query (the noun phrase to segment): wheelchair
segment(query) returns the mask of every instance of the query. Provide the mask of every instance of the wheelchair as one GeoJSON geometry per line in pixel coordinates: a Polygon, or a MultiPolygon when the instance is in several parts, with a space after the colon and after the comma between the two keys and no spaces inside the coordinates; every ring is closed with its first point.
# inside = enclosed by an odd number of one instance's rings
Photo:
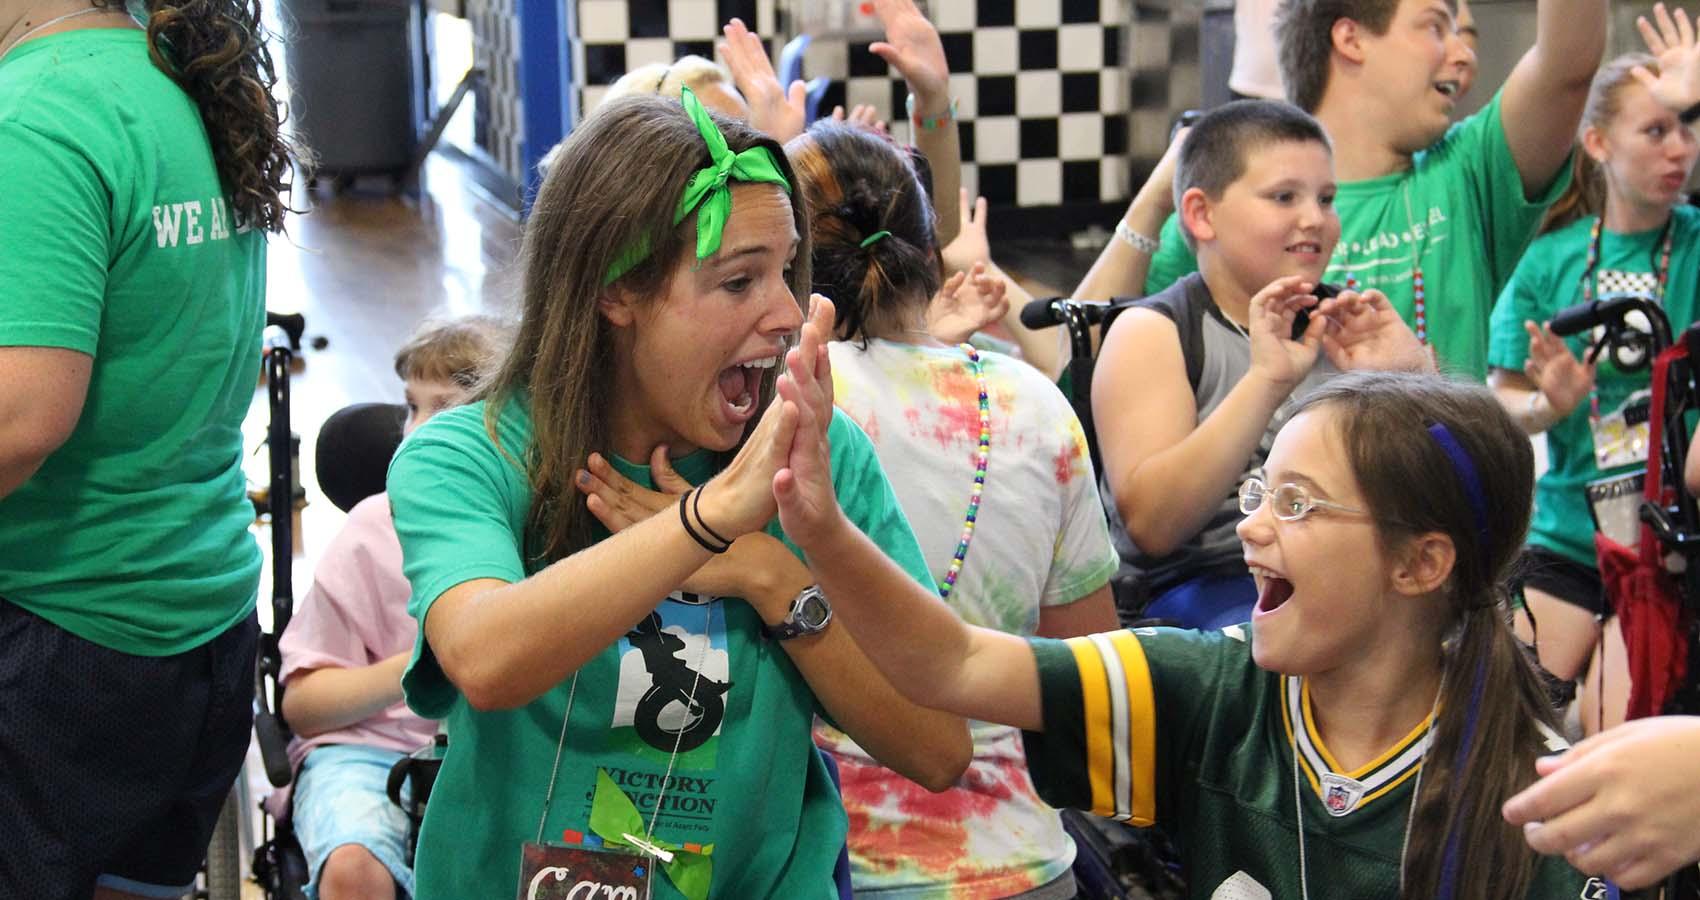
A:
{"type": "MultiPolygon", "coordinates": [[[[268,510],[270,515],[272,560],[272,627],[260,635],[255,674],[255,734],[268,781],[279,789],[291,783],[293,775],[286,750],[293,734],[281,714],[282,695],[280,639],[292,616],[294,603],[292,576],[294,495],[297,487],[291,426],[289,383],[290,363],[298,338],[274,326],[268,329],[266,345],[266,377],[270,418],[268,430],[269,466],[268,510]]],[[[364,498],[382,490],[388,460],[400,442],[406,408],[391,404],[357,404],[334,413],[322,427],[315,454],[322,485],[328,498],[345,512],[364,498]]],[[[311,878],[306,859],[288,819],[273,818],[262,801],[263,825],[249,867],[267,900],[305,900],[305,887],[311,878]]],[[[387,789],[392,800],[405,809],[412,825],[408,844],[410,864],[419,824],[445,740],[441,735],[434,745],[399,761],[391,772],[387,789]],[[413,787],[411,803],[401,804],[401,789],[411,779],[413,787]]],[[[224,862],[214,863],[215,858],[240,855],[215,837],[215,852],[209,851],[208,885],[213,900],[223,900],[224,862]]],[[[226,813],[242,814],[235,793],[226,813]]]]}
{"type": "MultiPolygon", "coordinates": [[[[1648,460],[1645,471],[1601,479],[1588,485],[1590,510],[1601,535],[1596,541],[1610,605],[1619,610],[1625,602],[1675,606],[1667,623],[1675,632],[1665,637],[1681,647],[1661,706],[1649,712],[1664,715],[1700,715],[1700,505],[1683,487],[1683,475],[1691,448],[1690,425],[1700,413],[1700,322],[1675,336],[1661,304],[1651,297],[1628,296],[1588,301],[1558,312],[1549,326],[1556,336],[1597,333],[1591,354],[1608,354],[1621,370],[1653,369],[1651,400],[1635,414],[1650,423],[1648,460]],[[1608,574],[1608,556],[1618,556],[1638,552],[1641,579],[1629,574],[1616,584],[1608,574]],[[1612,506],[1624,500],[1633,501],[1628,516],[1613,515],[1612,506]],[[1636,539],[1623,532],[1641,532],[1636,539]]],[[[1666,900],[1700,899],[1700,870],[1691,864],[1671,874],[1662,885],[1666,900]]],[[[1632,658],[1637,651],[1625,628],[1632,658]]]]}

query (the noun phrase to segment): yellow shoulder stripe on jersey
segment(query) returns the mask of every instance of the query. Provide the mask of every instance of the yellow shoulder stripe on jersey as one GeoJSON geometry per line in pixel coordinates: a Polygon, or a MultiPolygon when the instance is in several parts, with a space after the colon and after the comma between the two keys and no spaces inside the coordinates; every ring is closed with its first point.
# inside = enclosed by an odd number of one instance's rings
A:
{"type": "Polygon", "coordinates": [[[1074,655],[1081,681],[1088,774],[1093,813],[1143,826],[1155,822],[1155,717],[1153,691],[1146,657],[1136,637],[1126,631],[1070,639],[1066,642],[1074,655]]]}
{"type": "Polygon", "coordinates": [[[1094,645],[1085,637],[1076,637],[1065,641],[1074,656],[1081,684],[1083,704],[1083,726],[1093,814],[1103,816],[1114,816],[1112,742],[1109,728],[1110,714],[1107,678],[1103,661],[1094,645]]]}

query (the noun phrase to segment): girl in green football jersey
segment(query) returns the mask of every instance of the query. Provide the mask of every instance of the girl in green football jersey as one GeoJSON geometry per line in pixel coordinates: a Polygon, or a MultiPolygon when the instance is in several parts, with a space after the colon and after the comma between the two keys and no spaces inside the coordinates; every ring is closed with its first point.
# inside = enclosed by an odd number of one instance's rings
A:
{"type": "MultiPolygon", "coordinates": [[[[1186,859],[1193,896],[1386,897],[1491,900],[1583,896],[1600,887],[1558,859],[1539,859],[1498,813],[1499,805],[1535,777],[1535,759],[1564,743],[1553,731],[1541,679],[1507,623],[1505,577],[1527,531],[1533,476],[1530,443],[1488,390],[1430,375],[1351,373],[1320,389],[1278,434],[1261,478],[1243,489],[1240,535],[1260,592],[1252,623],[1212,633],[1150,628],[1052,642],[966,626],[935,600],[865,596],[835,598],[835,609],[892,684],[918,703],[1023,728],[1030,769],[1045,800],[1171,831],[1186,859]]],[[[787,481],[776,494],[788,532],[812,535],[845,527],[819,477],[787,481]]]]}

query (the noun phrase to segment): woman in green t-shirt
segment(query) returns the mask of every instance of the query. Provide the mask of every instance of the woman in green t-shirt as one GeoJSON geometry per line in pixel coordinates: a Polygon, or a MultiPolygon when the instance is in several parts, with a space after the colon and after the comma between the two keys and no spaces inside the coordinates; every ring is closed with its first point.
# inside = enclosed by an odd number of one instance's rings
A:
{"type": "Polygon", "coordinates": [[[272,60],[258,0],[0,0],[0,648],[0,896],[48,900],[181,895],[189,891],[250,743],[260,551],[250,531],[254,510],[245,493],[242,423],[254,397],[265,302],[266,233],[283,229],[294,151],[281,134],[272,60]]]}
{"type": "Polygon", "coordinates": [[[933,582],[866,436],[831,410],[830,386],[819,383],[833,306],[817,296],[808,325],[796,298],[809,284],[808,216],[792,199],[794,178],[780,145],[747,125],[709,114],[687,89],[682,102],[642,95],[609,102],[574,130],[540,189],[524,234],[523,312],[512,352],[475,403],[436,416],[405,441],[390,468],[388,490],[422,635],[402,682],[413,710],[445,721],[451,742],[419,835],[415,896],[423,900],[535,893],[551,874],[610,859],[585,850],[654,850],[642,866],[658,898],[831,897],[846,817],[809,732],[817,713],[836,722],[890,767],[937,791],[964,771],[971,748],[965,721],[902,700],[830,618],[830,602],[854,593],[927,597],[933,582]],[[855,533],[837,545],[810,544],[775,521],[775,493],[793,482],[793,437],[831,441],[830,477],[855,533]]]}
{"type": "Polygon", "coordinates": [[[1622,638],[1606,604],[1593,546],[1594,525],[1585,492],[1588,482],[1645,468],[1645,425],[1632,425],[1623,412],[1645,402],[1650,373],[1634,361],[1589,356],[1593,333],[1559,339],[1545,323],[1571,304],[1614,296],[1645,296],[1661,302],[1675,330],[1695,320],[1696,271],[1700,266],[1700,211],[1683,203],[1683,190],[1700,152],[1693,133],[1631,74],[1637,65],[1657,70],[1653,57],[1631,53],[1608,62],[1594,79],[1584,114],[1572,188],[1555,206],[1548,232],[1530,246],[1497,304],[1491,324],[1490,382],[1506,407],[1530,435],[1545,432],[1549,466],[1539,479],[1522,589],[1529,620],[1523,636],[1535,641],[1541,664],[1561,680],[1588,679],[1581,697],[1583,726],[1589,733],[1622,720],[1629,687],[1622,638]],[[1608,645],[1590,664],[1603,633],[1608,645]]]}

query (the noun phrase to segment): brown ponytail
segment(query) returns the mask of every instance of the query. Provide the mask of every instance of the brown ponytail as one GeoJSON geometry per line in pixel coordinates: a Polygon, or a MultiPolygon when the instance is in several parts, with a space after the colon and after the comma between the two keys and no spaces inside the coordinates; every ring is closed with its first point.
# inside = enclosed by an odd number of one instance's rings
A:
{"type": "MultiPolygon", "coordinates": [[[[1572,178],[1570,185],[1548,211],[1540,228],[1541,234],[1554,231],[1580,219],[1603,214],[1606,197],[1606,183],[1601,168],[1580,145],[1573,149],[1572,178]]],[[[1620,96],[1622,89],[1635,81],[1631,71],[1638,66],[1645,67],[1657,76],[1659,69],[1656,59],[1644,53],[1628,53],[1608,61],[1594,76],[1580,123],[1579,135],[1590,128],[1603,130],[1609,127],[1621,110],[1620,96]]]]}
{"type": "MultiPolygon", "coordinates": [[[[293,164],[310,165],[310,153],[280,133],[282,115],[272,89],[277,81],[261,18],[260,0],[144,0],[150,59],[194,100],[205,126],[215,163],[238,223],[270,232],[282,231],[289,207],[286,201],[293,164]]],[[[99,6],[122,7],[120,0],[96,0],[99,6]]]]}
{"type": "Polygon", "coordinates": [[[1456,559],[1446,593],[1453,625],[1438,652],[1445,675],[1443,693],[1407,848],[1403,900],[1523,900],[1537,861],[1520,832],[1499,815],[1504,802],[1534,779],[1534,759],[1545,752],[1540,724],[1552,725],[1550,707],[1535,665],[1510,629],[1506,579],[1526,536],[1532,500],[1533,460],[1529,441],[1487,389],[1431,376],[1383,373],[1350,373],[1334,379],[1306,399],[1305,408],[1324,404],[1336,410],[1342,439],[1369,507],[1380,525],[1382,545],[1390,547],[1416,535],[1438,532],[1452,538],[1456,559]],[[1443,425],[1472,467],[1482,496],[1472,497],[1457,463],[1429,429],[1443,425]]]}
{"type": "Polygon", "coordinates": [[[813,290],[833,299],[837,312],[836,337],[865,342],[875,336],[889,336],[917,306],[925,307],[942,285],[942,262],[934,232],[935,222],[930,199],[908,154],[885,138],[855,126],[821,120],[787,144],[787,152],[798,176],[798,191],[813,223],[813,290]]]}

